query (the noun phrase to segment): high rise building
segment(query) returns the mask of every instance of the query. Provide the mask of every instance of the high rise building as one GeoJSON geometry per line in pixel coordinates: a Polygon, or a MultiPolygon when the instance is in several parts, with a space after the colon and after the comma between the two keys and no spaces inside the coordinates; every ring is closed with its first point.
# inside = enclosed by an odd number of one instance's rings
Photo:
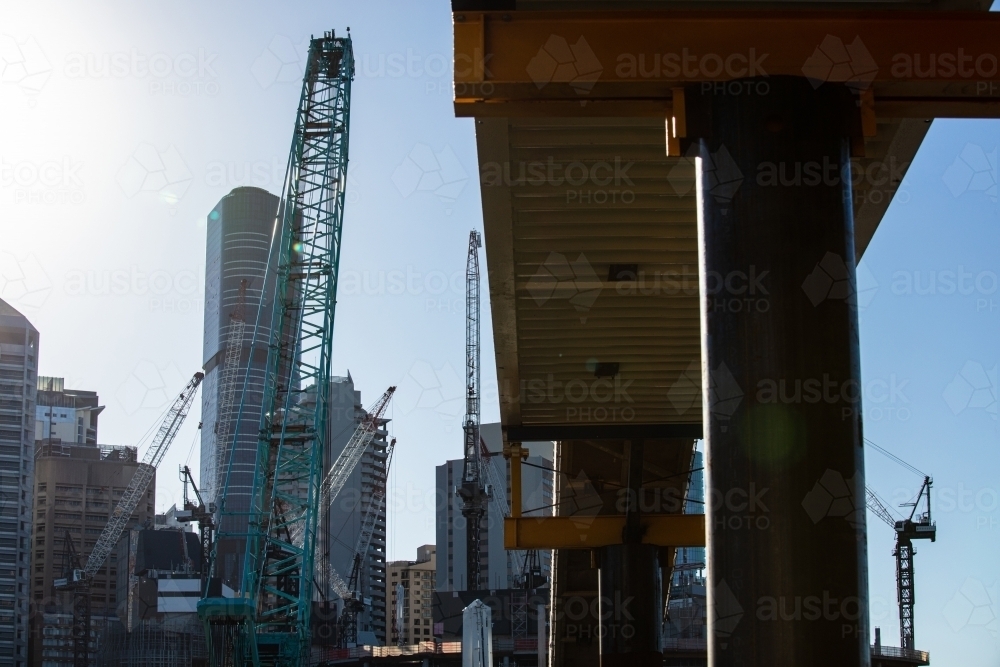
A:
{"type": "Polygon", "coordinates": [[[0,667],[25,667],[28,658],[30,537],[32,526],[32,500],[34,465],[35,398],[38,366],[39,333],[23,315],[4,301],[0,299],[0,536],[0,655],[0,667]]]}
{"type": "MultiPolygon", "coordinates": [[[[461,514],[462,502],[456,493],[456,487],[461,485],[464,461],[458,458],[436,467],[436,496],[439,500],[436,510],[437,570],[437,590],[442,591],[462,591],[467,589],[465,518],[461,514]]],[[[503,523],[492,499],[491,506],[481,529],[481,570],[486,589],[508,589],[514,586],[522,565],[503,546],[503,523]]],[[[553,490],[552,455],[553,446],[551,442],[525,442],[530,454],[522,470],[522,511],[524,516],[552,515],[553,490]]],[[[509,462],[500,455],[503,446],[501,428],[499,422],[481,425],[481,436],[492,454],[490,463],[497,472],[503,488],[492,488],[492,494],[504,494],[510,507],[509,462]]],[[[539,552],[543,576],[550,577],[551,552],[547,550],[539,552]]]]}
{"type": "MultiPolygon", "coordinates": [[[[34,529],[31,542],[33,546],[31,594],[35,612],[31,619],[31,664],[40,667],[70,666],[73,662],[71,629],[72,615],[72,592],[55,592],[53,580],[64,576],[67,563],[67,536],[85,563],[139,465],[136,447],[63,443],[52,440],[39,440],[36,444],[35,460],[34,529]]],[[[117,570],[116,554],[112,552],[90,584],[92,637],[96,637],[109,619],[115,618],[117,570]]],[[[155,477],[131,517],[130,526],[154,521],[155,477]]]]}
{"type": "MultiPolygon", "coordinates": [[[[257,187],[238,187],[222,198],[207,216],[206,273],[203,354],[204,377],[202,388],[201,464],[199,485],[208,501],[216,501],[217,487],[231,460],[226,505],[227,510],[238,513],[249,511],[252,487],[271,319],[271,307],[275,281],[274,267],[267,268],[279,198],[257,187]],[[220,390],[219,381],[225,358],[232,313],[236,309],[243,280],[245,284],[244,332],[234,401],[227,415],[219,415],[220,390]],[[235,452],[230,456],[230,447],[217,444],[218,429],[227,418],[229,422],[229,443],[235,442],[235,452]],[[243,399],[238,428],[235,422],[240,409],[243,399]]],[[[216,574],[232,587],[239,589],[245,538],[219,541],[216,574]]],[[[228,515],[219,528],[221,533],[239,534],[246,532],[246,515],[228,515]]]]}
{"type": "Polygon", "coordinates": [[[394,645],[398,642],[409,644],[433,640],[433,593],[436,587],[436,545],[424,545],[417,548],[417,559],[413,561],[393,561],[388,564],[388,583],[390,590],[390,598],[389,613],[391,617],[389,643],[394,645]],[[398,597],[396,593],[402,590],[402,622],[396,627],[398,597]]]}
{"type": "MultiPolygon", "coordinates": [[[[363,516],[371,501],[374,488],[386,485],[387,431],[388,420],[382,420],[375,433],[372,445],[368,448],[327,515],[326,530],[320,532],[318,561],[327,558],[346,583],[349,579],[363,516]]],[[[376,519],[373,535],[362,560],[359,575],[359,581],[362,597],[371,601],[358,619],[359,642],[366,632],[380,645],[387,641],[386,602],[386,516],[384,504],[376,519]]],[[[329,395],[328,446],[325,455],[324,470],[328,472],[366,414],[361,402],[361,392],[355,389],[353,380],[349,373],[346,377],[332,377],[329,395]]],[[[336,597],[329,582],[322,581],[328,600],[336,597]]]]}
{"type": "Polygon", "coordinates": [[[97,444],[98,417],[105,407],[100,405],[97,392],[64,388],[64,379],[60,377],[43,377],[38,377],[35,416],[35,440],[58,440],[64,443],[97,444]]]}

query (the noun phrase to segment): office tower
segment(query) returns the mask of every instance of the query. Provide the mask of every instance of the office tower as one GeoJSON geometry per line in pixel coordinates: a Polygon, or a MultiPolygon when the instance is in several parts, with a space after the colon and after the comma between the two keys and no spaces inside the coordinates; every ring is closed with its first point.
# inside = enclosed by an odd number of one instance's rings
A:
{"type": "Polygon", "coordinates": [[[4,535],[0,543],[0,667],[25,667],[28,658],[30,537],[32,525],[32,487],[34,468],[35,397],[38,365],[39,333],[26,318],[4,301],[0,299],[0,534],[4,535]]]}
{"type": "Polygon", "coordinates": [[[417,548],[417,557],[415,561],[393,561],[388,564],[388,583],[390,590],[389,615],[395,619],[397,603],[397,585],[402,586],[402,596],[403,613],[401,627],[394,627],[394,622],[389,623],[391,627],[389,642],[394,645],[398,642],[409,644],[433,640],[433,593],[436,587],[436,545],[424,545],[417,548]]]}
{"type": "MultiPolygon", "coordinates": [[[[32,665],[39,667],[71,666],[73,661],[71,629],[72,613],[72,592],[55,592],[52,580],[65,576],[67,535],[84,565],[138,467],[136,447],[77,444],[48,440],[37,442],[35,465],[35,520],[32,542],[34,549],[32,561],[32,600],[35,611],[31,620],[32,665]]],[[[92,640],[96,638],[108,619],[114,618],[116,605],[117,558],[113,551],[94,577],[90,587],[92,640]]],[[[147,489],[144,501],[139,503],[131,517],[130,526],[154,522],[155,477],[147,489]]]]}
{"type": "MultiPolygon", "coordinates": [[[[206,270],[203,363],[205,374],[202,390],[201,463],[199,484],[208,502],[215,502],[220,474],[224,475],[231,458],[232,466],[228,481],[227,510],[246,513],[250,504],[270,328],[272,298],[274,290],[274,266],[268,271],[268,261],[279,198],[257,187],[238,187],[222,198],[207,216],[206,270]],[[221,390],[219,383],[224,363],[232,315],[240,298],[241,284],[245,285],[244,332],[235,384],[235,399],[226,415],[218,415],[221,390]],[[218,431],[228,418],[229,442],[222,446],[217,443],[218,431]],[[230,456],[231,442],[236,442],[234,455],[230,456]],[[250,347],[255,339],[254,350],[251,358],[250,347]],[[243,405],[237,429],[236,419],[243,405]]],[[[245,538],[219,541],[216,575],[233,588],[239,589],[245,538]]],[[[246,516],[229,515],[219,528],[222,533],[246,533],[246,516]]]]}
{"type": "MultiPolygon", "coordinates": [[[[437,572],[437,590],[442,591],[462,591],[467,589],[465,519],[461,513],[462,503],[455,490],[462,480],[463,460],[457,458],[436,467],[436,484],[438,504],[436,508],[437,572]]],[[[530,454],[522,470],[522,509],[524,516],[552,515],[553,490],[552,455],[553,446],[551,442],[525,442],[530,454]]],[[[482,530],[482,559],[481,570],[486,589],[507,589],[514,586],[522,566],[503,548],[503,525],[493,499],[482,530]]],[[[499,422],[481,425],[481,435],[491,453],[490,463],[497,472],[503,488],[492,488],[492,494],[504,494],[510,507],[509,462],[500,455],[502,448],[502,435],[499,422]]],[[[551,551],[539,551],[543,575],[550,577],[551,551]]]]}
{"type": "Polygon", "coordinates": [[[35,416],[35,440],[60,441],[64,443],[97,444],[98,417],[105,407],[101,406],[96,392],[64,388],[64,379],[60,377],[44,377],[38,377],[35,416]]]}

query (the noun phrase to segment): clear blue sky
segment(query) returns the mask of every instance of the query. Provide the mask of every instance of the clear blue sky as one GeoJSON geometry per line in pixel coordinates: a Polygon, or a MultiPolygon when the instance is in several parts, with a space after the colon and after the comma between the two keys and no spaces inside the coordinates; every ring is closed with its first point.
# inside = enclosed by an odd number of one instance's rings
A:
{"type": "MultiPolygon", "coordinates": [[[[450,93],[451,26],[448,2],[310,3],[57,3],[40,1],[5,7],[0,56],[5,66],[0,98],[5,123],[0,124],[0,295],[22,310],[41,332],[41,372],[66,377],[69,387],[97,390],[108,408],[101,417],[102,442],[132,444],[144,434],[169,399],[201,364],[205,216],[230,188],[250,184],[278,192],[286,160],[306,40],[326,29],[352,27],[358,63],[352,109],[350,182],[334,354],[335,372],[351,371],[367,405],[391,384],[401,385],[391,413],[399,444],[391,482],[389,558],[413,558],[417,545],[433,541],[433,466],[460,455],[463,336],[462,278],[468,230],[482,225],[472,122],[453,117],[450,93]],[[413,180],[416,164],[439,166],[439,182],[413,180]]],[[[935,666],[996,666],[1000,661],[1000,437],[997,410],[997,365],[1000,360],[1000,218],[996,186],[1000,121],[936,121],[863,260],[870,276],[861,320],[866,436],[934,476],[939,542],[917,546],[917,645],[932,651],[935,666]],[[982,172],[969,184],[954,164],[959,155],[982,172]]],[[[886,644],[898,643],[891,530],[870,518],[870,563],[873,624],[882,626],[886,644]]],[[[874,453],[868,459],[868,484],[896,504],[915,492],[920,479],[874,453]]],[[[195,414],[160,469],[156,507],[162,511],[180,499],[175,467],[186,460],[195,436],[195,414]]],[[[489,310],[483,305],[485,421],[498,420],[489,310]]]]}

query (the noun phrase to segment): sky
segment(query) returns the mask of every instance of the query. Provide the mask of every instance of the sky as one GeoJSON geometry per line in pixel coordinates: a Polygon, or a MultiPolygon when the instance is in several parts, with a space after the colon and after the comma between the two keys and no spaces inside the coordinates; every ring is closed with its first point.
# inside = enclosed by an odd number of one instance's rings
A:
{"type": "MultiPolygon", "coordinates": [[[[99,421],[102,444],[137,444],[201,362],[206,215],[232,187],[252,185],[280,192],[308,38],[326,30],[351,28],[358,64],[352,99],[348,191],[333,359],[334,374],[351,373],[368,406],[390,385],[400,386],[388,415],[398,443],[391,479],[388,558],[413,559],[417,545],[433,542],[433,467],[461,454],[464,267],[469,229],[483,229],[472,120],[455,118],[451,102],[451,26],[448,2],[425,2],[234,3],[35,2],[5,3],[0,46],[0,296],[22,311],[41,332],[40,374],[66,377],[67,387],[97,391],[106,407],[99,421]]],[[[933,653],[935,665],[1000,665],[1000,425],[997,412],[1000,327],[1000,213],[997,164],[1000,121],[935,121],[862,260],[859,277],[865,436],[933,477],[938,541],[916,547],[916,645],[933,653]]],[[[873,625],[881,625],[885,644],[898,644],[892,531],[869,514],[869,561],[873,625]]],[[[157,511],[181,502],[177,465],[198,463],[197,407],[162,464],[157,479],[157,511]]],[[[868,449],[867,483],[894,506],[914,496],[922,478],[868,449]]],[[[499,420],[488,297],[483,275],[483,422],[499,420]]]]}

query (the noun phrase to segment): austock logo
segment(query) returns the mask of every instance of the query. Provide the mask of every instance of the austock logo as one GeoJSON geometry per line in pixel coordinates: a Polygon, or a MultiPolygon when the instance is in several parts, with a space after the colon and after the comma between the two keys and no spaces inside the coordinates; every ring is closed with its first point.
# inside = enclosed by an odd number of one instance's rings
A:
{"type": "Polygon", "coordinates": [[[867,511],[863,502],[860,506],[855,503],[856,495],[856,485],[857,475],[847,479],[838,471],[827,469],[803,499],[801,504],[811,520],[815,524],[827,517],[844,518],[853,528],[864,529],[867,511]]]}
{"type": "Polygon", "coordinates": [[[527,290],[537,305],[542,306],[553,299],[567,299],[577,312],[581,313],[580,322],[586,324],[587,314],[601,292],[603,284],[593,267],[582,253],[571,263],[565,255],[552,251],[527,284],[527,290]]]}
{"type": "Polygon", "coordinates": [[[578,95],[586,95],[591,91],[603,72],[603,68],[593,51],[583,36],[571,45],[563,36],[551,35],[529,63],[526,69],[529,76],[539,90],[553,82],[568,83],[578,95]]]}
{"type": "Polygon", "coordinates": [[[851,278],[849,269],[843,257],[832,252],[827,252],[802,284],[802,289],[814,307],[828,300],[841,300],[851,302],[856,302],[856,293],[855,286],[851,278]]]}
{"type": "Polygon", "coordinates": [[[713,631],[719,642],[720,648],[724,650],[728,648],[733,633],[744,615],[744,610],[733,591],[724,579],[720,579],[718,583],[712,588],[712,597],[710,605],[713,616],[713,631]]]}
{"type": "MultiPolygon", "coordinates": [[[[744,180],[744,176],[725,145],[720,145],[716,152],[710,152],[702,167],[702,176],[705,181],[707,191],[717,203],[724,204],[732,201],[744,180]]],[[[681,196],[689,194],[696,183],[691,178],[697,166],[698,148],[692,144],[685,156],[672,168],[667,177],[675,192],[681,196]]],[[[723,209],[723,214],[727,213],[727,209],[723,209]]]]}
{"type": "Polygon", "coordinates": [[[160,366],[149,360],[142,360],[135,366],[130,374],[115,392],[115,397],[128,416],[145,409],[159,409],[166,405],[180,388],[186,386],[184,377],[173,362],[160,366]]]}
{"type": "Polygon", "coordinates": [[[17,307],[30,310],[40,308],[47,300],[52,290],[52,282],[36,256],[31,254],[17,256],[9,252],[0,252],[0,297],[17,307]]]}
{"type": "Polygon", "coordinates": [[[964,583],[944,607],[943,612],[946,620],[953,631],[957,633],[967,628],[982,628],[994,637],[1000,636],[1000,582],[996,581],[989,585],[978,579],[970,577],[965,579],[964,583]]]}
{"type": "Polygon", "coordinates": [[[998,182],[1000,178],[998,174],[998,149],[994,148],[991,152],[987,153],[982,147],[975,144],[967,143],[951,165],[947,168],[942,177],[950,192],[956,198],[968,192],[983,192],[995,204],[998,200],[998,182]]]}
{"type": "Polygon", "coordinates": [[[437,369],[424,361],[416,361],[399,384],[395,402],[404,416],[418,409],[434,411],[440,418],[450,424],[460,417],[464,408],[464,384],[460,374],[447,362],[437,369]]]}
{"type": "Polygon", "coordinates": [[[4,34],[0,36],[0,82],[15,84],[24,92],[30,95],[39,93],[51,75],[52,67],[36,40],[32,36],[23,40],[19,40],[12,36],[4,34]]]}
{"type": "MultiPolygon", "coordinates": [[[[728,431],[728,422],[743,401],[744,393],[733,375],[724,362],[720,362],[717,368],[709,371],[709,409],[712,416],[720,421],[720,427],[723,432],[728,431]]],[[[668,398],[677,412],[682,415],[695,406],[700,404],[702,375],[700,362],[693,361],[668,390],[668,398]]]]}
{"type": "Polygon", "coordinates": [[[418,142],[393,172],[391,179],[400,194],[405,199],[418,192],[428,192],[436,196],[446,207],[446,214],[452,213],[452,207],[464,188],[468,180],[468,175],[450,146],[446,144],[439,152],[434,152],[432,147],[418,142]]]}
{"type": "Polygon", "coordinates": [[[802,71],[816,89],[825,82],[841,82],[859,90],[867,89],[878,73],[878,67],[868,50],[858,36],[851,42],[847,44],[839,37],[827,35],[802,66],[802,71]]]}
{"type": "Polygon", "coordinates": [[[982,409],[994,420],[998,420],[998,365],[996,364],[990,369],[985,368],[982,363],[969,360],[955,377],[946,387],[943,393],[943,397],[954,415],[959,415],[967,410],[982,409]]]}
{"type": "Polygon", "coordinates": [[[251,73],[260,86],[265,89],[277,83],[297,83],[301,82],[304,70],[304,60],[309,48],[308,39],[298,45],[293,43],[291,39],[283,35],[275,35],[264,49],[253,62],[250,69],[251,73]]]}
{"type": "Polygon", "coordinates": [[[174,205],[183,197],[192,181],[192,174],[175,146],[171,144],[162,152],[150,143],[141,143],[118,171],[116,175],[116,181],[127,198],[131,198],[140,193],[155,193],[167,204],[174,205]]]}

